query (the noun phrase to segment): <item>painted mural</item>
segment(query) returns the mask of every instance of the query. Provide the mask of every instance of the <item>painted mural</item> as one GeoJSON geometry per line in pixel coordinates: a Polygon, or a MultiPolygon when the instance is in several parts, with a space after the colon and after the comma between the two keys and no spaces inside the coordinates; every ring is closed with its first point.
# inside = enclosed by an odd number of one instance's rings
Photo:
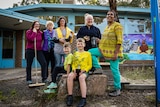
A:
{"type": "Polygon", "coordinates": [[[153,42],[152,35],[150,34],[125,34],[124,37],[123,46],[123,50],[125,59],[132,60],[154,60],[153,49],[153,42]]]}

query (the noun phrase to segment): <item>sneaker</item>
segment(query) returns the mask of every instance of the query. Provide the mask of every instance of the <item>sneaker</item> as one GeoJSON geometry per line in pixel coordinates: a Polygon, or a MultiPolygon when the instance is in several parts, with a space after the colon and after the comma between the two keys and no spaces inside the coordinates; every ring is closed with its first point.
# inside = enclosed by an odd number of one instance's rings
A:
{"type": "Polygon", "coordinates": [[[30,84],[32,84],[32,82],[33,81],[29,80],[27,82],[28,86],[30,84]]]}
{"type": "Polygon", "coordinates": [[[50,89],[57,88],[57,84],[53,82],[51,82],[49,86],[46,87],[50,89]]]}
{"type": "Polygon", "coordinates": [[[68,95],[67,97],[67,101],[66,102],[67,106],[72,106],[73,102],[73,96],[72,95],[68,95]]]}
{"type": "Polygon", "coordinates": [[[109,93],[109,96],[114,97],[119,96],[121,94],[120,89],[112,91],[109,93]]]}
{"type": "Polygon", "coordinates": [[[102,68],[98,68],[94,70],[94,74],[103,74],[103,72],[102,68]]]}
{"type": "Polygon", "coordinates": [[[51,93],[56,93],[55,89],[47,89],[43,91],[45,92],[44,93],[48,94],[51,93]]]}
{"type": "Polygon", "coordinates": [[[79,103],[77,107],[84,107],[86,104],[86,98],[82,98],[79,103]]]}

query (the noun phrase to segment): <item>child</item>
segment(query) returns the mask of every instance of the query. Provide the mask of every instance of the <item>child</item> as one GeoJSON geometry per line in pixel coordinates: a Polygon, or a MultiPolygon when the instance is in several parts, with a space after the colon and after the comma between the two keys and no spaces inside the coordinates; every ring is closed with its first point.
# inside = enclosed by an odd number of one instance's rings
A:
{"type": "Polygon", "coordinates": [[[54,93],[55,92],[54,88],[57,88],[56,79],[56,78],[59,72],[60,73],[67,73],[67,77],[68,75],[71,70],[72,58],[73,56],[71,52],[71,46],[69,42],[65,42],[63,46],[63,50],[66,56],[65,59],[64,66],[59,66],[55,67],[54,71],[52,73],[52,81],[49,86],[47,86],[48,89],[43,91],[46,93],[54,93]]]}
{"type": "Polygon", "coordinates": [[[67,82],[68,95],[67,98],[67,106],[71,106],[73,102],[73,98],[72,94],[73,88],[73,82],[75,78],[79,79],[81,94],[82,98],[79,104],[78,103],[78,107],[82,107],[86,105],[86,91],[87,93],[86,79],[88,76],[88,72],[92,67],[92,61],[91,54],[88,52],[84,50],[85,44],[85,40],[82,38],[78,38],[76,42],[77,42],[77,47],[78,51],[74,53],[73,57],[72,68],[72,72],[68,75],[67,82]]]}

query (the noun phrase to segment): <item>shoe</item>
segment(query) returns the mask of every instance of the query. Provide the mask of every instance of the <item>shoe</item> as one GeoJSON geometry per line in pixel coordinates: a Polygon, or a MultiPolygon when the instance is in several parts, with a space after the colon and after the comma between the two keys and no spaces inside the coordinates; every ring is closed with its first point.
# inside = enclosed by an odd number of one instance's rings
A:
{"type": "Polygon", "coordinates": [[[29,80],[27,82],[28,86],[30,84],[32,84],[32,82],[33,81],[29,80]]]}
{"type": "Polygon", "coordinates": [[[120,89],[112,91],[109,93],[109,96],[114,97],[119,96],[121,94],[120,89]]]}
{"type": "Polygon", "coordinates": [[[51,93],[56,93],[55,89],[47,89],[43,91],[45,92],[44,93],[48,94],[51,93]]]}
{"type": "Polygon", "coordinates": [[[66,102],[67,106],[72,106],[73,102],[73,96],[72,95],[68,95],[67,97],[67,101],[66,102]]]}
{"type": "Polygon", "coordinates": [[[84,107],[86,104],[86,98],[82,98],[79,103],[77,107],[84,107]]]}
{"type": "Polygon", "coordinates": [[[57,84],[53,82],[51,82],[49,86],[46,87],[50,89],[57,88],[57,84]]]}
{"type": "Polygon", "coordinates": [[[43,82],[42,83],[50,84],[48,83],[50,82],[46,79],[41,81],[43,82]]]}
{"type": "Polygon", "coordinates": [[[94,74],[103,74],[103,72],[102,68],[98,68],[94,70],[94,74]]]}

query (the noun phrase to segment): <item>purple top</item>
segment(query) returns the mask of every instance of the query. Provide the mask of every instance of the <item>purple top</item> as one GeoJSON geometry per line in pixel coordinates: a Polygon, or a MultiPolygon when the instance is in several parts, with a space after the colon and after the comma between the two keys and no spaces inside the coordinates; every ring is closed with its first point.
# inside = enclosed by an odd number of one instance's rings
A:
{"type": "Polygon", "coordinates": [[[42,50],[42,33],[39,29],[36,34],[36,32],[32,32],[34,31],[30,29],[31,30],[27,30],[26,34],[27,42],[26,49],[34,49],[34,39],[36,36],[36,50],[42,50]]]}
{"type": "Polygon", "coordinates": [[[43,37],[44,35],[44,41],[42,49],[43,51],[47,51],[53,48],[54,46],[52,45],[54,45],[53,41],[50,40],[53,40],[54,35],[55,37],[55,32],[53,29],[51,33],[49,30],[45,30],[44,33],[43,37]]]}

